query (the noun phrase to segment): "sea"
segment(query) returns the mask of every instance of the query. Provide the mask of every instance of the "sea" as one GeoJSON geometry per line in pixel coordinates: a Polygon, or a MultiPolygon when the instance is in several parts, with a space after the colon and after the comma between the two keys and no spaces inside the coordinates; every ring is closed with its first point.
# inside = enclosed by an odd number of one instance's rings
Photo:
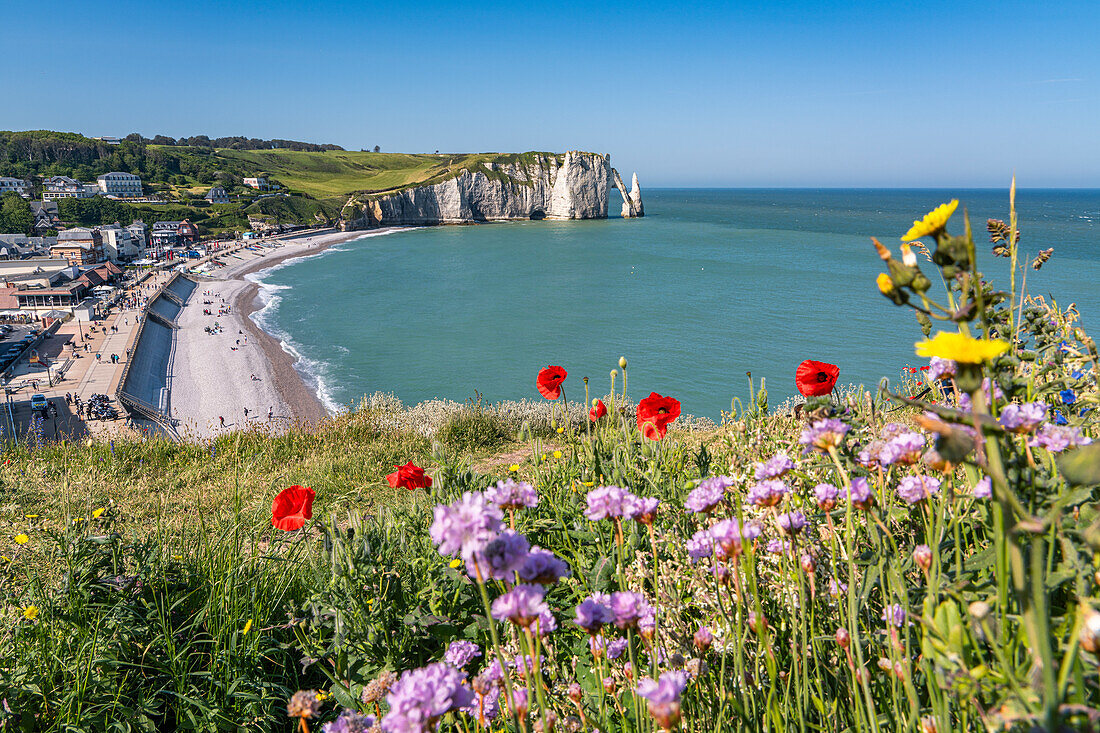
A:
{"type": "MultiPolygon", "coordinates": [[[[794,372],[804,358],[838,364],[841,384],[875,386],[883,376],[897,382],[903,367],[925,363],[914,355],[913,343],[923,337],[911,309],[895,307],[876,290],[875,276],[883,269],[870,240],[875,237],[895,250],[914,219],[953,197],[961,200],[948,231],[962,233],[964,208],[969,215],[984,275],[1007,291],[1009,261],[992,256],[985,220],[1009,218],[1009,190],[644,189],[645,218],[629,220],[519,222],[404,229],[385,234],[372,233],[311,256],[288,261],[256,275],[263,304],[255,319],[298,358],[298,370],[332,411],[356,406],[365,394],[389,391],[408,404],[436,398],[491,401],[539,397],[534,384],[540,368],[561,364],[570,374],[564,385],[568,400],[584,399],[584,376],[593,395],[605,395],[620,355],[628,358],[628,393],[634,400],[654,392],[679,398],[685,412],[718,420],[735,399],[747,399],[749,372],[758,388],[765,382],[772,406],[796,394],[794,372]]],[[[1040,271],[1027,270],[1027,291],[1080,309],[1082,326],[1100,336],[1100,190],[1018,190],[1021,252],[1030,257],[1052,246],[1055,253],[1040,271]]]]}

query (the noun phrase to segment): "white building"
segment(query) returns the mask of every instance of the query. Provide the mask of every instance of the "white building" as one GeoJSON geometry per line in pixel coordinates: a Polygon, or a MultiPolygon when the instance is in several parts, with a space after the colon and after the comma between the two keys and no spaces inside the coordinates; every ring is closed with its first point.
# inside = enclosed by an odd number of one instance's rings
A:
{"type": "Polygon", "coordinates": [[[29,196],[27,190],[29,186],[28,182],[22,179],[11,177],[0,177],[0,196],[10,192],[13,192],[25,197],[29,196]]]}
{"type": "Polygon", "coordinates": [[[132,224],[126,227],[135,241],[138,247],[144,250],[148,243],[149,235],[147,225],[141,220],[135,220],[132,224]]]}
{"type": "Polygon", "coordinates": [[[205,197],[207,201],[213,204],[225,204],[230,203],[230,199],[225,188],[221,186],[213,186],[208,192],[205,197]]]}
{"type": "Polygon", "coordinates": [[[250,177],[243,180],[244,185],[259,190],[265,190],[269,187],[265,177],[250,177]]]}
{"type": "Polygon", "coordinates": [[[109,261],[117,263],[138,258],[144,254],[144,241],[135,238],[130,228],[125,228],[116,223],[111,225],[101,226],[100,230],[104,255],[109,261]]]}
{"type": "Polygon", "coordinates": [[[64,198],[91,198],[100,193],[98,185],[85,184],[65,176],[55,176],[44,180],[43,200],[56,200],[64,198]]]}
{"type": "Polygon", "coordinates": [[[111,172],[97,177],[97,184],[100,192],[109,197],[122,198],[140,198],[142,194],[141,178],[133,174],[122,172],[111,172]]]}

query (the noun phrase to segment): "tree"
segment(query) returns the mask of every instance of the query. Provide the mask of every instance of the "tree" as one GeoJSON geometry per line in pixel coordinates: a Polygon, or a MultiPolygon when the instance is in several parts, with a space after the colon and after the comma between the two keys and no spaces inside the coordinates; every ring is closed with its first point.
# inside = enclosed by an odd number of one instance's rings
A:
{"type": "Polygon", "coordinates": [[[376,145],[377,146],[374,146],[373,152],[378,153],[381,151],[380,146],[376,145]]]}
{"type": "Polygon", "coordinates": [[[0,233],[10,233],[33,234],[34,216],[29,203],[16,193],[10,192],[3,196],[0,206],[0,233]]]}

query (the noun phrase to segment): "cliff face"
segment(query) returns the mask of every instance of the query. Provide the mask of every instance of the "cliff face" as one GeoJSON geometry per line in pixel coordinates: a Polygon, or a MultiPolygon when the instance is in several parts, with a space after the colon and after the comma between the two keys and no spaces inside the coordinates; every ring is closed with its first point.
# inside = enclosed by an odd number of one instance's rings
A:
{"type": "Polygon", "coordinates": [[[584,219],[607,218],[610,192],[615,185],[609,156],[582,152],[569,152],[562,155],[534,154],[502,156],[471,169],[463,169],[445,180],[388,194],[354,195],[345,207],[344,229],[355,229],[383,225],[428,225],[503,220],[540,219],[584,219]]]}

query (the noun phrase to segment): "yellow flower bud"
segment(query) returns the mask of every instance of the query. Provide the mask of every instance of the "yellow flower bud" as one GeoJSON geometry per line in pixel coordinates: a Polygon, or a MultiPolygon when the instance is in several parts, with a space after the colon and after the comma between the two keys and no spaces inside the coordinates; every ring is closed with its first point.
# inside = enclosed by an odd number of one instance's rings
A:
{"type": "Polygon", "coordinates": [[[627,368],[627,361],[625,357],[626,356],[621,356],[618,362],[620,368],[624,370],[627,368]]]}

